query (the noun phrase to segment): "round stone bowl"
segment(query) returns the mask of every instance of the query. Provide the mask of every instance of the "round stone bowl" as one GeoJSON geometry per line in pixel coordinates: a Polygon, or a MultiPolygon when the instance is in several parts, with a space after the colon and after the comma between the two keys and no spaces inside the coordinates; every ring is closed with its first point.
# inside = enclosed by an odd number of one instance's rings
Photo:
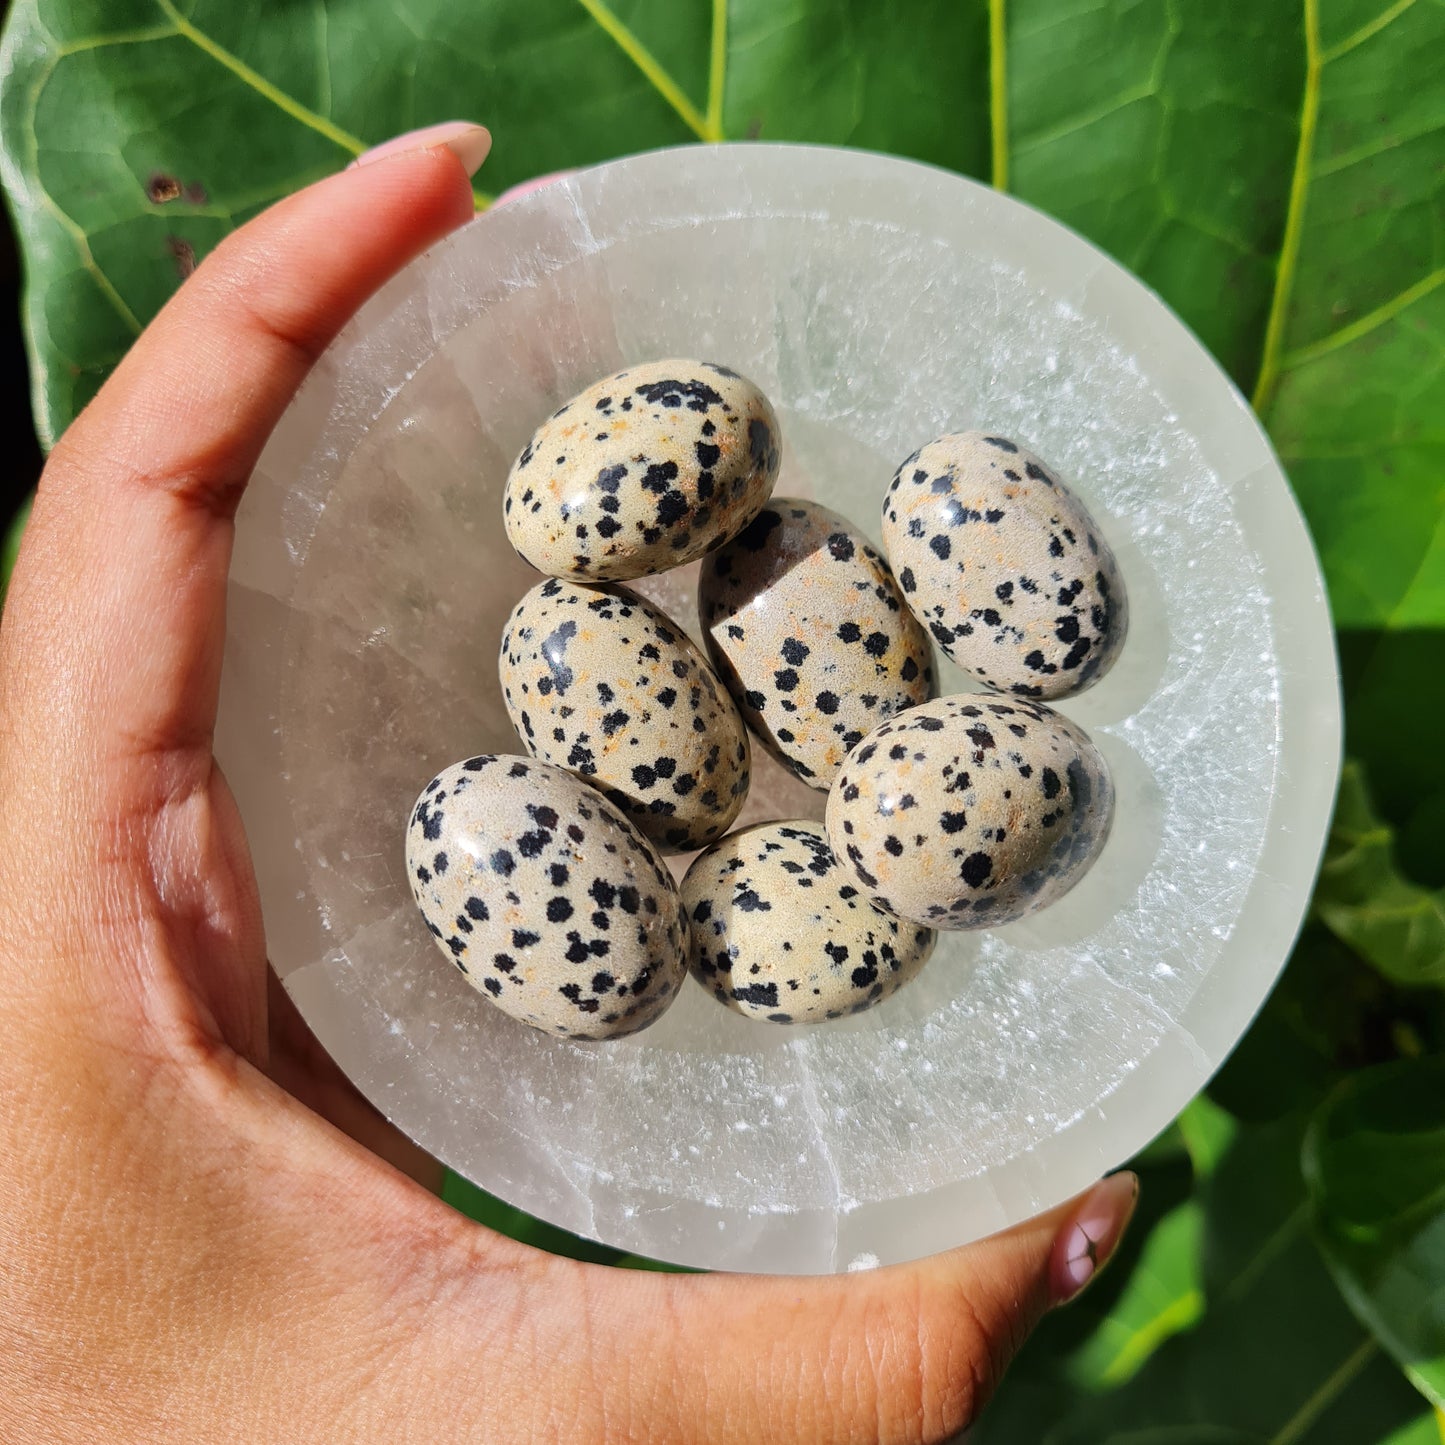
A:
{"type": "MultiPolygon", "coordinates": [[[[1004,1228],[1081,1190],[1159,1132],[1219,1066],[1274,983],[1301,921],[1327,828],[1341,741],[1335,655],[1317,559],[1278,463],[1249,408],[1197,341],[1149,290],[1072,232],[990,188],[915,163],[839,149],[754,145],[650,153],[575,175],[477,220],[418,260],[369,303],[320,362],[271,440],[238,516],[218,753],[236,791],[256,859],[273,964],[319,1040],[384,1115],[449,1166],[526,1211],[608,1244],[694,1267],[826,1273],[919,1257],[1004,1228]],[[651,1030],[605,1045],[546,1038],[500,1015],[436,949],[414,910],[403,871],[403,825],[418,790],[443,766],[481,751],[522,752],[503,708],[494,664],[503,619],[536,576],[507,548],[500,503],[508,466],[539,421],[577,389],[624,365],[674,355],[720,361],[755,379],[775,403],[786,440],[778,494],[816,497],[878,539],[880,499],[900,459],[939,433],[981,426],[1038,450],[1084,499],[1118,554],[1131,598],[1132,632],[1112,673],[1061,709],[1089,729],[1113,769],[1118,797],[1113,835],[1089,876],[1052,908],[998,931],[945,935],[919,979],[869,1014],[813,1027],[770,1026],[722,1010],[693,980],[651,1030]]],[[[821,815],[825,796],[788,781],[760,751],[746,820],[821,815]]],[[[655,578],[648,589],[693,630],[692,571],[655,578]]],[[[943,691],[969,690],[946,664],[943,691]]]]}

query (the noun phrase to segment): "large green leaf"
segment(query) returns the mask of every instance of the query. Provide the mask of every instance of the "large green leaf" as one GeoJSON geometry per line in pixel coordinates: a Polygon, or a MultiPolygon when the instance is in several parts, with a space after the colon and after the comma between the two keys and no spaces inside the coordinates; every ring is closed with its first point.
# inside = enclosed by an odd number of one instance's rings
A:
{"type": "Polygon", "coordinates": [[[48,438],[62,430],[194,261],[232,227],[283,194],[339,166],[366,146],[418,125],[459,115],[485,119],[497,140],[485,180],[495,189],[546,171],[669,143],[743,135],[836,141],[899,151],[955,168],[977,171],[987,160],[986,30],[982,10],[938,0],[901,0],[887,8],[806,0],[733,0],[730,5],[657,0],[496,0],[459,6],[447,0],[360,0],[280,6],[257,0],[18,0],[5,42],[3,125],[6,178],[30,271],[27,317],[36,364],[38,416],[48,438]]]}
{"type": "Polygon", "coordinates": [[[1445,1407],[1445,1169],[1445,1057],[1408,1060],[1358,1074],[1342,1085],[1317,1115],[1308,1138],[1305,1161],[1315,1227],[1332,1270],[1352,1308],[1437,1406],[1445,1407]]]}
{"type": "Polygon", "coordinates": [[[1395,863],[1393,831],[1374,814],[1359,766],[1350,763],[1344,770],[1327,853],[1316,892],[1315,906],[1321,918],[1341,938],[1389,978],[1403,985],[1445,985],[1445,890],[1430,891],[1403,878],[1395,863]]]}

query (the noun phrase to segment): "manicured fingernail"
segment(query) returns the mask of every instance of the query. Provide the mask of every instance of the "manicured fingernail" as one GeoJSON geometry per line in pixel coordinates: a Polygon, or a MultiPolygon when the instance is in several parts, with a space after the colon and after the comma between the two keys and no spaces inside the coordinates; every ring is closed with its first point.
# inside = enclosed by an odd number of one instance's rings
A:
{"type": "Polygon", "coordinates": [[[573,174],[573,170],[564,170],[539,176],[506,189],[493,203],[493,208],[513,201],[573,174]]]}
{"type": "Polygon", "coordinates": [[[1105,1265],[1115,1250],[1133,1213],[1139,1192],[1139,1178],[1130,1171],[1121,1171],[1102,1180],[1081,1202],[1056,1239],[1050,1261],[1050,1286],[1053,1303],[1061,1304],[1075,1297],[1105,1265]]]}
{"type": "Polygon", "coordinates": [[[353,160],[348,168],[360,167],[396,155],[445,146],[459,159],[469,176],[474,176],[491,149],[491,135],[485,127],[468,122],[454,121],[441,123],[402,134],[364,152],[353,160]]]}

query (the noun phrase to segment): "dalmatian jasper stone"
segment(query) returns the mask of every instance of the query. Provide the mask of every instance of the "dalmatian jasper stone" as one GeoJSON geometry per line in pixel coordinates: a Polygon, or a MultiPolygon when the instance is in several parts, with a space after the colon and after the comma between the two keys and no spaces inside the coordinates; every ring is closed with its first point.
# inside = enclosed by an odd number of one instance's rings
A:
{"type": "Polygon", "coordinates": [[[1014,921],[1060,898],[1084,875],[1104,844],[1112,817],[1113,787],[1105,762],[1083,729],[1045,706],[1021,700],[969,695],[938,698],[882,725],[848,758],[829,795],[825,823],[833,849],[875,905],[899,917],[950,930],[992,927],[1014,921]]]}
{"type": "Polygon", "coordinates": [[[845,518],[814,502],[776,497],[738,538],[705,560],[699,576],[698,607],[711,659],[757,738],[797,776],[816,788],[827,790],[848,752],[880,722],[932,696],[934,675],[929,637],[906,605],[884,559],[845,518]]]}
{"type": "Polygon", "coordinates": [[[770,496],[780,463],[779,428],[770,402],[754,384],[724,366],[699,361],[667,360],[629,368],[597,383],[570,400],[541,425],[511,469],[504,498],[505,527],[510,544],[532,565],[546,574],[585,580],[623,580],[653,574],[687,563],[743,530],[770,496]]]}
{"type": "Polygon", "coordinates": [[[705,846],[726,831],[743,805],[750,784],[750,748],[739,712],[693,641],[654,604],[620,584],[585,584],[551,578],[530,589],[513,610],[503,634],[498,671],[510,717],[529,752],[580,774],[627,814],[639,831],[663,851],[689,851],[705,846]]]}
{"type": "Polygon", "coordinates": [[[867,1010],[916,976],[931,955],[937,937],[932,929],[895,919],[872,908],[833,855],[822,828],[814,822],[765,823],[730,835],[697,856],[682,883],[682,895],[691,935],[690,970],[719,1001],[739,1013],[780,1023],[809,1023],[867,1010]]]}
{"type": "Polygon", "coordinates": [[[883,509],[883,544],[910,606],[949,656],[988,687],[1021,696],[1055,699],[1077,693],[1095,681],[1113,664],[1127,629],[1127,598],[1115,556],[1083,504],[1032,454],[1008,439],[975,431],[942,436],[914,453],[900,466],[887,491],[883,509]]]}
{"type": "Polygon", "coordinates": [[[578,1039],[607,1039],[638,1031],[657,1019],[672,1002],[685,975],[686,926],[679,895],[658,853],[613,805],[572,774],[546,763],[504,755],[482,755],[451,766],[427,784],[409,816],[405,861],[414,899],[440,950],[501,1011],[547,1033],[578,1039]]]}

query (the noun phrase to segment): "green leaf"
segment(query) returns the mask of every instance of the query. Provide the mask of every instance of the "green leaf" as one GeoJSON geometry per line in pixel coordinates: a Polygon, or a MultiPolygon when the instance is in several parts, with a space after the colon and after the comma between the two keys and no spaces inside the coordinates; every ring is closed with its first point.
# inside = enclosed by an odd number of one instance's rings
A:
{"type": "Polygon", "coordinates": [[[1353,764],[1345,766],[1325,860],[1314,899],[1316,911],[1332,931],[1389,979],[1403,985],[1445,985],[1445,890],[1429,891],[1403,878],[1395,864],[1393,831],[1375,815],[1360,768],[1353,764]]]}
{"type": "Polygon", "coordinates": [[[1325,565],[1336,619],[1342,626],[1405,629],[1445,624],[1445,516],[1440,481],[1445,459],[1445,243],[1441,219],[1445,182],[1445,98],[1439,78],[1445,45],[1445,9],[1430,0],[1305,0],[1306,76],[1300,106],[1301,126],[1276,290],[1255,397],[1296,486],[1325,565]]]}
{"type": "Polygon", "coordinates": [[[339,167],[368,145],[417,126],[460,115],[485,120],[496,140],[484,180],[494,190],[543,172],[687,140],[750,136],[846,142],[976,171],[988,163],[986,26],[982,9],[941,0],[898,0],[885,11],[835,0],[735,0],[715,5],[654,0],[504,0],[461,6],[446,0],[346,0],[284,7],[238,0],[17,0],[6,28],[0,118],[6,180],[29,270],[26,318],[35,366],[38,418],[47,441],[63,430],[189,268],[229,230],[280,196],[339,167]]]}
{"type": "MultiPolygon", "coordinates": [[[[1101,1370],[1086,1375],[1082,1361],[1105,1362],[1118,1327],[1101,1321],[1092,1338],[1066,1356],[1053,1344],[1055,1326],[1089,1304],[1090,1295],[1044,1324],[974,1431],[982,1445],[1036,1442],[1040,1445],[1137,1445],[1141,1441],[1244,1441],[1291,1445],[1382,1445],[1392,1432],[1419,1419],[1419,1397],[1342,1301],[1311,1237],[1299,1158],[1305,1119],[1293,1117],[1269,1125],[1240,1129],[1194,1198],[1156,1224],[1141,1256],[1157,1268],[1166,1255],[1165,1238],[1180,1253],[1167,1264],[1173,1288],[1161,1290],[1157,1301],[1165,1310],[1189,1288],[1202,1294],[1202,1311],[1191,1326],[1167,1339],[1113,1389],[1101,1370]]],[[[1130,1277],[1110,1314],[1117,1319],[1144,1297],[1130,1277]]]]}
{"type": "Polygon", "coordinates": [[[1082,231],[1159,290],[1245,388],[1257,374],[1284,227],[1304,65],[1298,0],[1258,0],[1248,5],[1221,5],[1212,0],[1173,0],[1169,4],[1074,3],[1070,0],[1008,0],[1003,69],[1007,76],[1007,144],[1001,167],[1010,189],[1082,231]]]}
{"type": "Polygon", "coordinates": [[[1313,1120],[1304,1156],[1314,1225],[1330,1267],[1352,1309],[1436,1406],[1445,1407],[1445,1057],[1403,1061],[1358,1074],[1340,1087],[1313,1120]]]}
{"type": "Polygon", "coordinates": [[[0,599],[3,599],[18,552],[25,525],[28,520],[31,505],[28,500],[10,523],[0,544],[0,599]]]}
{"type": "Polygon", "coordinates": [[[1381,1445],[1445,1445],[1445,1412],[1427,1412],[1390,1435],[1381,1445]]]}
{"type": "Polygon", "coordinates": [[[1197,1325],[1205,1309],[1200,1263],[1204,1223],[1203,1210],[1193,1199],[1171,1211],[1152,1230],[1114,1308],[1101,1321],[1091,1337],[1067,1359],[1065,1376],[1078,1388],[1093,1391],[1115,1388],[1132,1378],[1166,1340],[1197,1325]]]}

